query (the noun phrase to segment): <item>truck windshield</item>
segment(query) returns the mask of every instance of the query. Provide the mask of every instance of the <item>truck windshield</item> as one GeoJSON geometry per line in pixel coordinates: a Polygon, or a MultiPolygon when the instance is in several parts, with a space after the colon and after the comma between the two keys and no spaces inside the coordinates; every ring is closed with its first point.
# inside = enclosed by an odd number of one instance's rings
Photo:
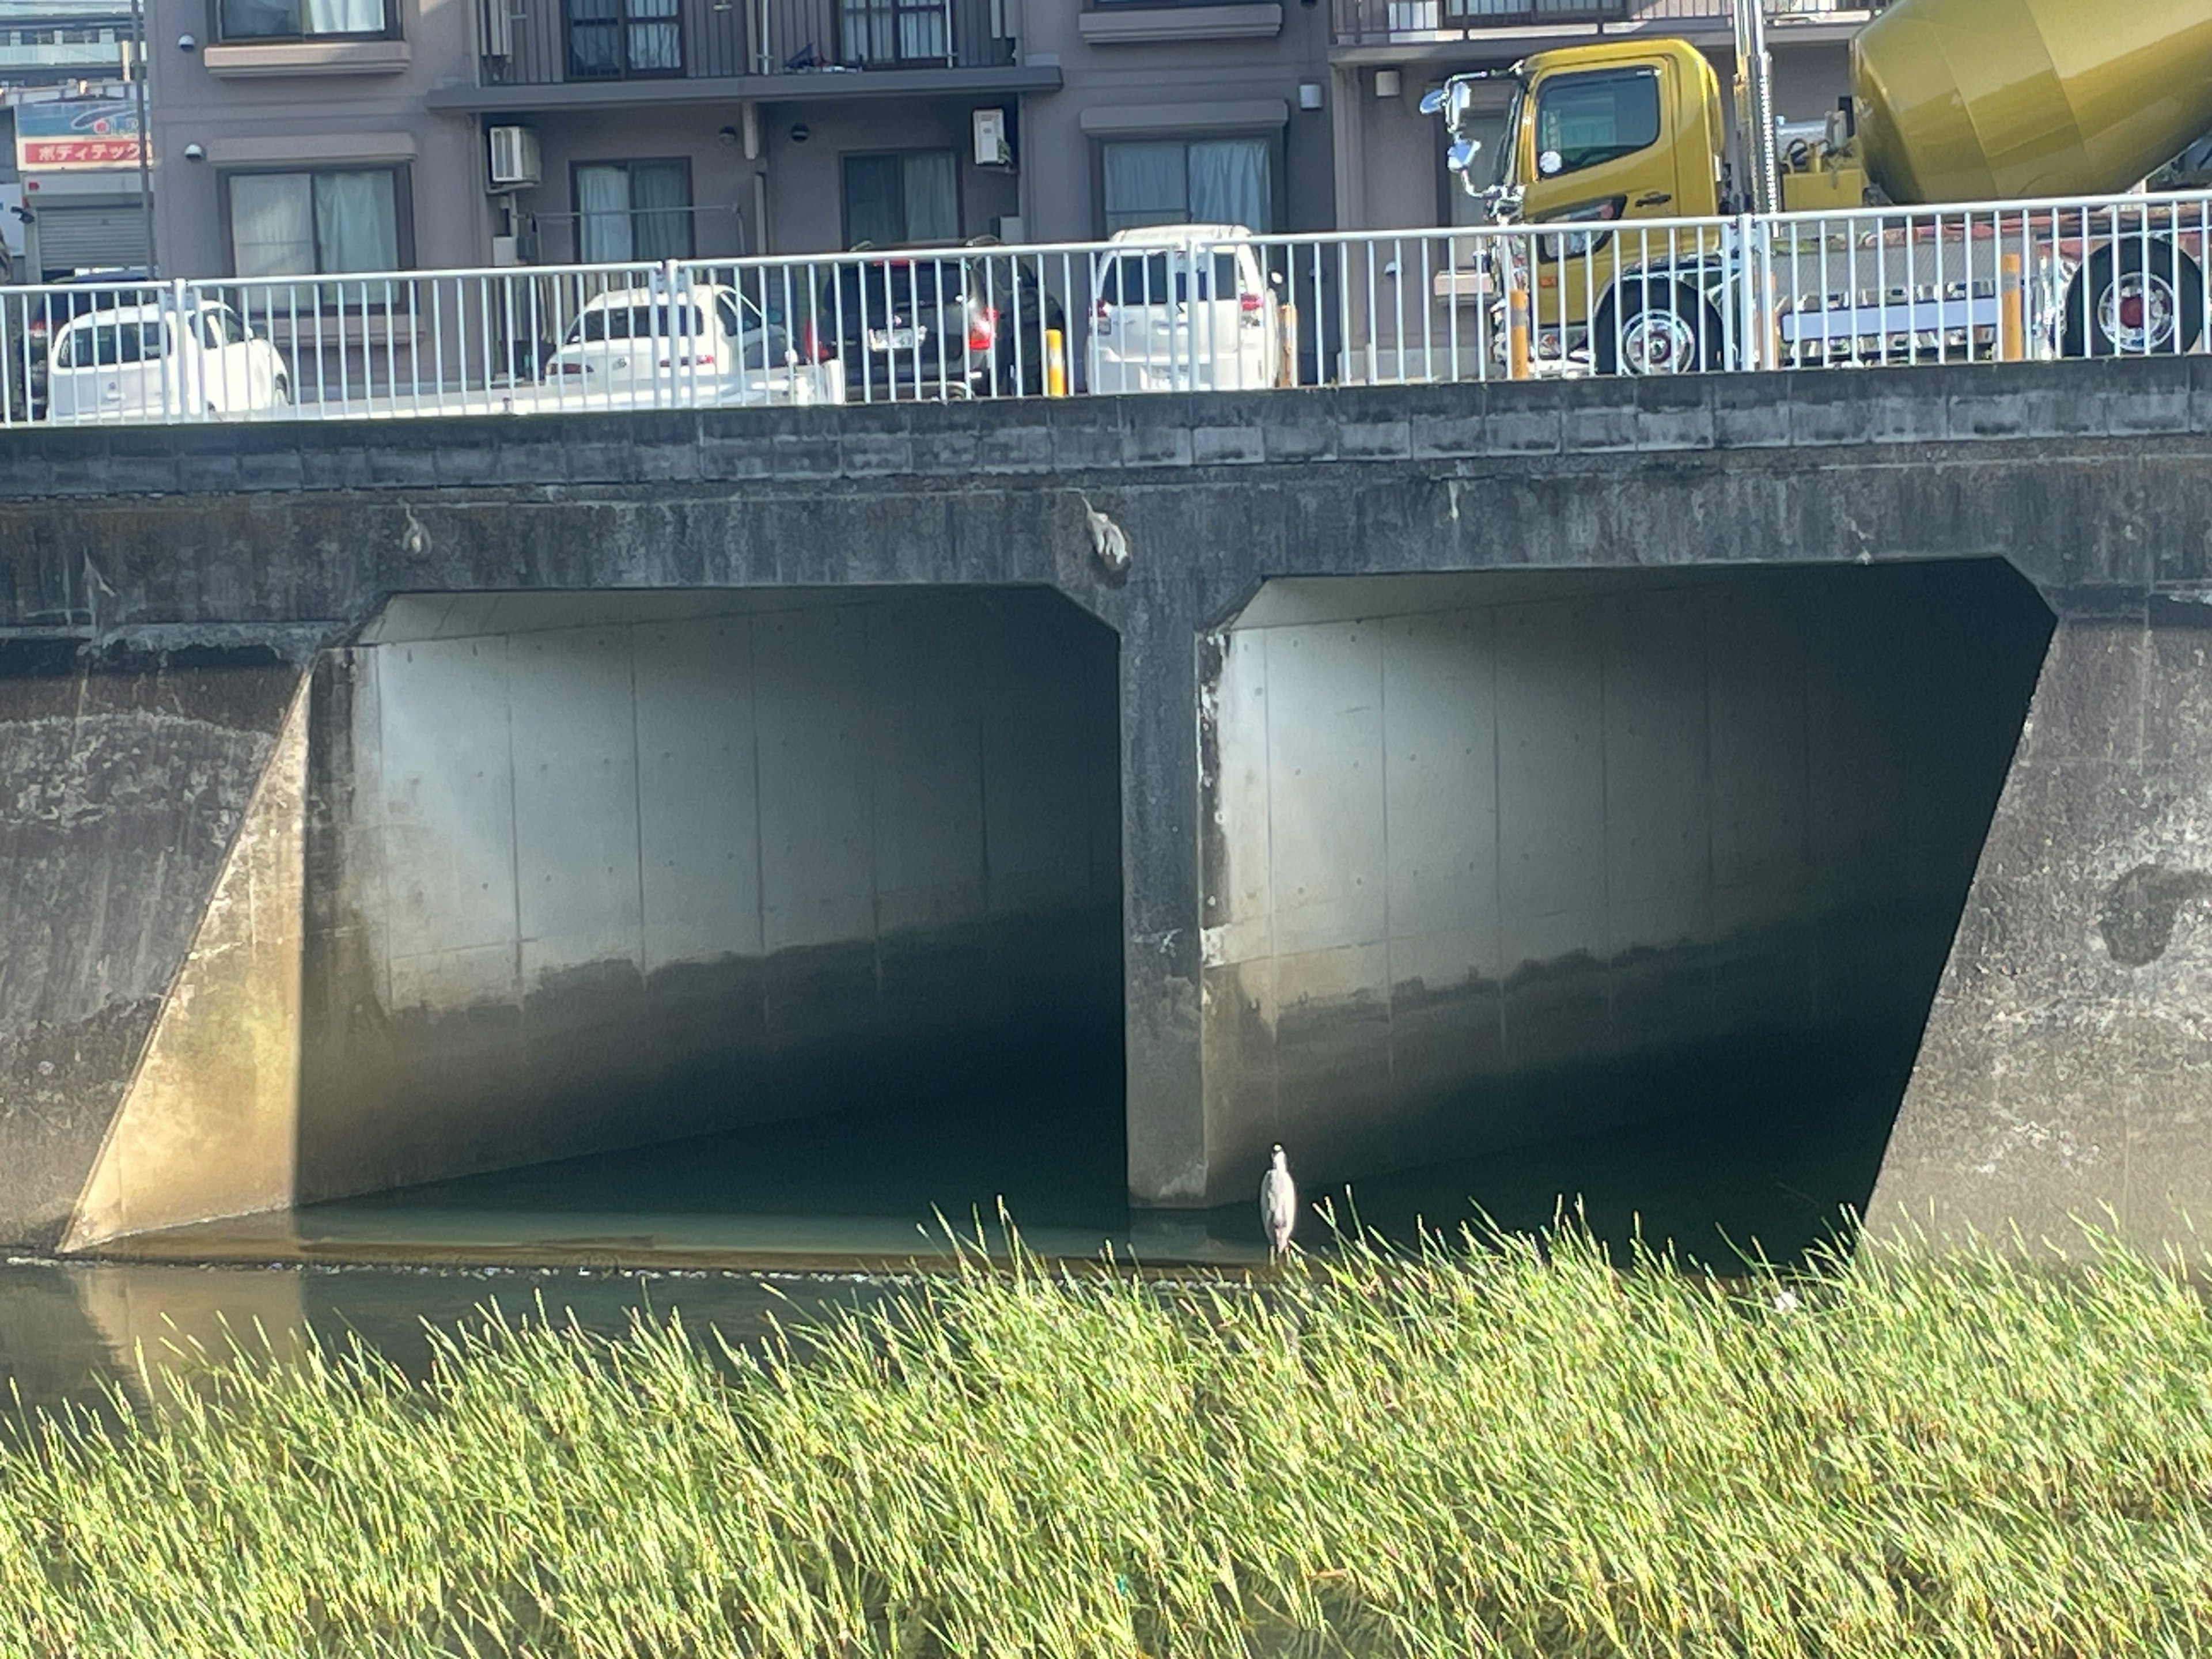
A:
{"type": "Polygon", "coordinates": [[[1553,76],[1543,82],[1537,99],[1537,151],[1559,155],[1558,171],[1574,172],[1627,156],[1657,142],[1660,125],[1660,98],[1656,71],[1648,68],[1553,76]]]}
{"type": "Polygon", "coordinates": [[[1518,140],[1526,105],[1527,90],[1525,82],[1516,80],[1513,94],[1492,161],[1489,185],[1501,191],[1510,188],[1515,182],[1514,162],[1519,149],[1518,140]]]}

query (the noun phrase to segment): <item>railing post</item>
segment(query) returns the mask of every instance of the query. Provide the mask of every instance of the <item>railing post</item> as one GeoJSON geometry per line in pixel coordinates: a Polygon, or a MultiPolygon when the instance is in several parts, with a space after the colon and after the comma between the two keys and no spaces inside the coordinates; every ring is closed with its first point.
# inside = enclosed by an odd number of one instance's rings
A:
{"type": "MultiPolygon", "coordinates": [[[[184,406],[181,417],[188,421],[205,417],[202,402],[187,384],[191,376],[191,364],[197,343],[187,328],[186,299],[189,287],[185,278],[173,278],[170,291],[172,315],[165,325],[173,331],[174,349],[169,358],[176,364],[177,398],[184,406]]],[[[166,398],[171,377],[166,373],[162,376],[166,398]]]]}
{"type": "Polygon", "coordinates": [[[1764,223],[1750,213],[1737,215],[1733,229],[1737,270],[1738,317],[1738,366],[1748,369],[1771,366],[1767,323],[1770,312],[1766,303],[1764,262],[1759,256],[1764,223]]]}

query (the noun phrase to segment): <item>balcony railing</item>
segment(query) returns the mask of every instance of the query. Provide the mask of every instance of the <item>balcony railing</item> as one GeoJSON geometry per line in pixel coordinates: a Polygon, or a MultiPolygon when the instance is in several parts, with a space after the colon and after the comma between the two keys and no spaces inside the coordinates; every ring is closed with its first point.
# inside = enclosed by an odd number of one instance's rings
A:
{"type": "Polygon", "coordinates": [[[534,86],[788,76],[830,77],[904,69],[982,69],[1012,64],[1012,41],[994,33],[994,0],[480,0],[482,80],[485,85],[534,86]]]}
{"type": "MultiPolygon", "coordinates": [[[[1339,46],[1404,45],[1477,41],[1494,34],[1538,33],[1552,28],[1574,31],[1706,27],[1724,29],[1732,17],[1730,0],[1334,0],[1334,33],[1339,46]]],[[[1769,20],[1784,27],[1794,21],[1856,20],[1881,9],[1884,0],[1767,0],[1769,20]]]]}

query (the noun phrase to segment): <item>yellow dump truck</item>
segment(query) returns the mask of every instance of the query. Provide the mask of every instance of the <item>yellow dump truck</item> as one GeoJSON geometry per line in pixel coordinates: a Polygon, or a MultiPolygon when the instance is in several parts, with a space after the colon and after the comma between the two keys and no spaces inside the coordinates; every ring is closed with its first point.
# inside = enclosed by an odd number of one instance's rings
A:
{"type": "Polygon", "coordinates": [[[1678,40],[1609,42],[1536,53],[1507,72],[1516,89],[1498,155],[1484,158],[1467,132],[1482,76],[1454,77],[1424,102],[1451,129],[1450,166],[1499,222],[1562,228],[1506,243],[1513,265],[1499,283],[1526,294],[1549,358],[1586,362],[1599,372],[1656,373],[1757,362],[1786,366],[1920,356],[2167,353],[2196,348],[2205,321],[2208,204],[2158,195],[2117,200],[2212,132],[2212,3],[2192,0],[1897,0],[1851,41],[1850,99],[1815,120],[1787,121],[1774,112],[1759,0],[1739,0],[1734,153],[1720,84],[1704,56],[1678,40]]]}

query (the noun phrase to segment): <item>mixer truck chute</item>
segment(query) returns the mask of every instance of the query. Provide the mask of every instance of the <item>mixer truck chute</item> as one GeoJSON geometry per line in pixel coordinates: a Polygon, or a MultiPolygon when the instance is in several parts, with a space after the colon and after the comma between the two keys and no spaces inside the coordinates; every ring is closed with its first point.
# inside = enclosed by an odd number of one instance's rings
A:
{"type": "Polygon", "coordinates": [[[1861,360],[1902,338],[1959,342],[1969,354],[1995,349],[2002,269],[2019,260],[2021,280],[2047,299],[2034,310],[2040,350],[2073,356],[2192,349],[2205,323],[2205,209],[2143,198],[2112,204],[2212,130],[2212,6],[2201,0],[1898,0],[1851,40],[1850,100],[1810,122],[1777,115],[1758,0],[1737,8],[1736,141],[1732,156],[1720,85],[1703,55],[1679,40],[1608,42],[1537,53],[1513,68],[1514,99],[1496,158],[1477,156],[1468,139],[1474,82],[1457,76],[1424,101],[1453,129],[1452,167],[1501,222],[1589,227],[1531,240],[1516,276],[1534,291],[1559,360],[1582,350],[1600,372],[1669,372],[1753,360],[1799,363],[1861,360]],[[1678,222],[1728,212],[1832,217],[1765,219],[1756,251],[1723,225],[1701,229],[1678,222]],[[1916,210],[1891,216],[1832,216],[1866,205],[1916,210]]]}

